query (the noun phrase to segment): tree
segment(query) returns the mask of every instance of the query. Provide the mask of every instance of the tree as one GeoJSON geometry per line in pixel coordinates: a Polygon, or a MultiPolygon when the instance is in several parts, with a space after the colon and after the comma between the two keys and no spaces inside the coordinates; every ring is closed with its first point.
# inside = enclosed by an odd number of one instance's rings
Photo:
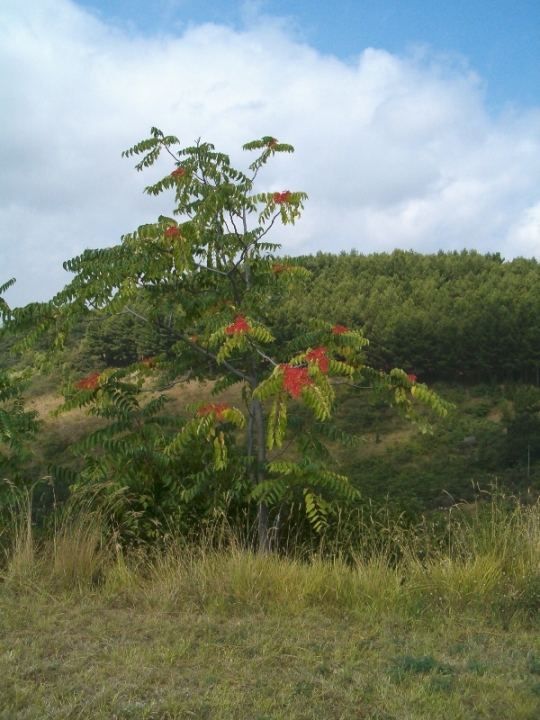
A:
{"type": "Polygon", "coordinates": [[[150,138],[135,145],[123,156],[142,156],[137,171],[153,165],[164,150],[173,164],[165,178],[145,189],[152,196],[171,190],[175,199],[174,212],[123,236],[121,244],[106,249],[88,250],[63,266],[76,277],[48,303],[36,303],[12,312],[6,324],[28,334],[19,347],[26,348],[44,334],[51,333],[53,347],[60,348],[69,330],[82,318],[125,313],[168,334],[175,342],[170,352],[118,369],[110,369],[75,383],[64,409],[88,405],[94,412],[113,419],[109,442],[114,434],[117,444],[134,425],[114,425],[114,414],[132,407],[134,384],[141,391],[144,376],[160,373],[171,381],[213,378],[215,394],[234,383],[241,383],[247,413],[223,403],[193,407],[194,415],[159,450],[161,457],[180,458],[192,444],[204,440],[214,455],[200,481],[183,490],[183,498],[192,498],[230,463],[229,439],[245,426],[246,442],[241,466],[250,483],[250,496],[258,505],[258,548],[265,553],[270,547],[269,508],[279,506],[301,487],[307,515],[317,530],[324,524],[332,498],[350,499],[356,494],[345,477],[325,467],[324,437],[349,443],[355,440],[330,425],[336,385],[369,387],[382,392],[392,392],[395,404],[408,417],[421,423],[413,408],[413,400],[421,401],[442,415],[450,406],[398,368],[386,374],[365,366],[364,349],[368,342],[360,331],[316,319],[287,339],[273,336],[266,319],[272,304],[299,289],[310,274],[292,260],[275,258],[276,245],[268,241],[268,234],[276,223],[293,224],[300,216],[307,194],[293,191],[256,192],[259,171],[278,153],[293,153],[293,148],[269,136],[244,145],[244,150],[259,153],[246,174],[232,167],[228,156],[215,151],[214,145],[201,142],[173,153],[178,140],[153,127],[150,138]],[[304,404],[312,416],[296,434],[296,449],[284,454],[284,440],[290,428],[288,413],[304,404]],[[148,309],[144,313],[134,308],[135,301],[148,309]]]}
{"type": "MultiPolygon", "coordinates": [[[[26,411],[23,394],[28,384],[28,376],[24,373],[16,373],[5,370],[0,372],[0,480],[7,479],[14,483],[21,480],[20,473],[25,458],[29,455],[28,442],[34,439],[41,425],[36,411],[26,411]]],[[[15,281],[11,280],[0,286],[0,319],[3,323],[10,314],[10,310],[6,302],[1,296],[15,281]]]]}

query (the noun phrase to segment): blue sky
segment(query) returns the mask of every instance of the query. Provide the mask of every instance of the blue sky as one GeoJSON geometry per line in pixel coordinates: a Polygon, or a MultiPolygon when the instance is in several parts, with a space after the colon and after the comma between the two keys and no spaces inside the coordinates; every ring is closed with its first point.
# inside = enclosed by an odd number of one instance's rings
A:
{"type": "Polygon", "coordinates": [[[252,18],[262,14],[283,18],[286,25],[296,36],[324,53],[330,53],[343,60],[356,56],[367,47],[382,48],[392,53],[403,54],[412,46],[427,46],[432,52],[449,55],[455,64],[468,63],[484,80],[488,105],[496,109],[506,103],[530,106],[540,104],[540,2],[536,0],[299,0],[292,2],[278,0],[247,3],[231,0],[80,0],[79,4],[96,11],[103,18],[131,28],[140,33],[180,33],[191,23],[215,22],[241,28],[252,18]]]}
{"type": "MultiPolygon", "coordinates": [[[[302,220],[292,228],[276,229],[273,238],[291,255],[328,251],[391,252],[395,247],[424,253],[470,249],[540,259],[540,147],[539,0],[444,2],[438,0],[315,2],[247,2],[189,0],[1,0],[0,5],[0,156],[0,284],[14,276],[18,283],[5,294],[11,305],[48,299],[70,279],[61,263],[88,248],[118,244],[121,235],[172,211],[169,197],[146,197],[142,190],[154,177],[134,172],[133,162],[121,158],[121,151],[144,139],[154,125],[190,144],[198,137],[213,143],[243,169],[247,163],[241,145],[267,134],[294,145],[296,153],[275,159],[260,176],[260,191],[304,190],[310,195],[302,220]]],[[[155,172],[170,172],[166,163],[155,172]]]]}

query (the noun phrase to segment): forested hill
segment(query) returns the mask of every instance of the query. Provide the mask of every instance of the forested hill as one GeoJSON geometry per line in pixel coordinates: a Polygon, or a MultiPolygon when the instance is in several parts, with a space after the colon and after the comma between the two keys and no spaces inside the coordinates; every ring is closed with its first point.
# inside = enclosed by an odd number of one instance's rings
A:
{"type": "MultiPolygon", "coordinates": [[[[347,449],[339,458],[340,466],[365,498],[382,505],[389,496],[399,512],[419,513],[438,506],[447,497],[471,499],[474,486],[487,487],[493,479],[514,492],[540,492],[540,392],[538,378],[540,367],[540,267],[536,260],[517,259],[507,263],[498,256],[467,252],[426,255],[395,250],[392,254],[320,254],[292,259],[280,259],[280,263],[300,263],[312,272],[303,289],[293,296],[279,296],[282,283],[276,279],[274,300],[261,309],[261,320],[268,323],[279,342],[280,336],[294,337],[302,323],[322,317],[336,324],[363,328],[369,340],[369,361],[377,368],[403,367],[456,405],[456,411],[436,424],[434,436],[421,436],[403,429],[382,398],[363,394],[336,410],[337,425],[347,432],[367,438],[360,450],[347,449]]],[[[175,339],[128,313],[87,321],[75,330],[52,375],[36,377],[26,397],[42,413],[55,406],[54,395],[66,378],[71,382],[109,368],[125,367],[143,358],[170,354],[175,339]]],[[[43,476],[48,463],[71,467],[75,461],[67,448],[91,429],[83,414],[76,423],[69,419],[45,426],[36,462],[28,476],[35,479],[43,476]]],[[[0,343],[0,369],[17,361],[23,364],[32,358],[15,358],[8,351],[15,338],[6,335],[0,343]]],[[[179,412],[196,396],[176,397],[172,401],[179,412]]],[[[134,297],[132,304],[144,313],[143,299],[134,297]]],[[[237,402],[233,394],[225,399],[237,402]]]]}
{"type": "MultiPolygon", "coordinates": [[[[277,334],[291,336],[300,322],[321,318],[352,327],[361,327],[371,342],[368,350],[370,364],[385,369],[397,366],[417,375],[421,381],[448,380],[470,382],[521,382],[540,385],[540,264],[534,259],[516,259],[507,263],[497,254],[482,255],[474,251],[466,251],[428,255],[397,250],[391,253],[363,255],[353,252],[336,255],[325,252],[289,260],[307,267],[313,274],[302,291],[286,299],[277,295],[272,306],[264,308],[265,318],[277,334]]],[[[80,339],[82,331],[86,336],[81,349],[72,359],[81,372],[124,365],[167,350],[171,339],[130,316],[121,315],[87,325],[76,334],[80,339]]],[[[12,362],[6,350],[12,340],[5,338],[0,345],[0,367],[12,362]]]]}
{"type": "Polygon", "coordinates": [[[507,263],[497,254],[482,255],[474,251],[466,251],[426,255],[397,250],[392,253],[361,255],[355,252],[338,254],[320,253],[295,259],[314,274],[303,295],[280,305],[275,311],[275,322],[282,327],[290,327],[296,320],[323,317],[346,325],[363,327],[370,343],[370,362],[383,368],[397,365],[426,379],[440,378],[470,381],[522,381],[537,384],[540,365],[540,266],[536,260],[519,258],[507,263]]]}

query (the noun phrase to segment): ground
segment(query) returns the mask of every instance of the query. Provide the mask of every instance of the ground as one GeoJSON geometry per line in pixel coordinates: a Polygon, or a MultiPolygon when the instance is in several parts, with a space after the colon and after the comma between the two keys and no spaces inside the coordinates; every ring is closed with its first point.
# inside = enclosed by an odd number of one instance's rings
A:
{"type": "Polygon", "coordinates": [[[369,718],[381,720],[471,720],[485,718],[522,720],[540,717],[540,641],[537,629],[495,627],[479,617],[391,616],[372,617],[312,611],[300,615],[235,607],[208,612],[175,610],[172,598],[168,609],[134,606],[123,597],[54,598],[32,595],[15,597],[1,594],[0,687],[2,720],[104,719],[170,720],[184,718],[211,719],[288,720],[369,718]]]}

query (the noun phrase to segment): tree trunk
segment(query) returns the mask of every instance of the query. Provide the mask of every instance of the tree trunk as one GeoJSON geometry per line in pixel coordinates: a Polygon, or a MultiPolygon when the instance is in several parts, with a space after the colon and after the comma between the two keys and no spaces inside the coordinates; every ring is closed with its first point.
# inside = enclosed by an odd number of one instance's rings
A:
{"type": "MultiPolygon", "coordinates": [[[[266,462],[266,439],[265,426],[262,406],[259,400],[254,398],[252,402],[252,409],[257,439],[257,467],[256,480],[257,484],[263,482],[265,475],[264,469],[266,462]]],[[[268,553],[270,549],[269,516],[269,512],[267,504],[262,500],[258,506],[258,553],[264,555],[268,553]]]]}

